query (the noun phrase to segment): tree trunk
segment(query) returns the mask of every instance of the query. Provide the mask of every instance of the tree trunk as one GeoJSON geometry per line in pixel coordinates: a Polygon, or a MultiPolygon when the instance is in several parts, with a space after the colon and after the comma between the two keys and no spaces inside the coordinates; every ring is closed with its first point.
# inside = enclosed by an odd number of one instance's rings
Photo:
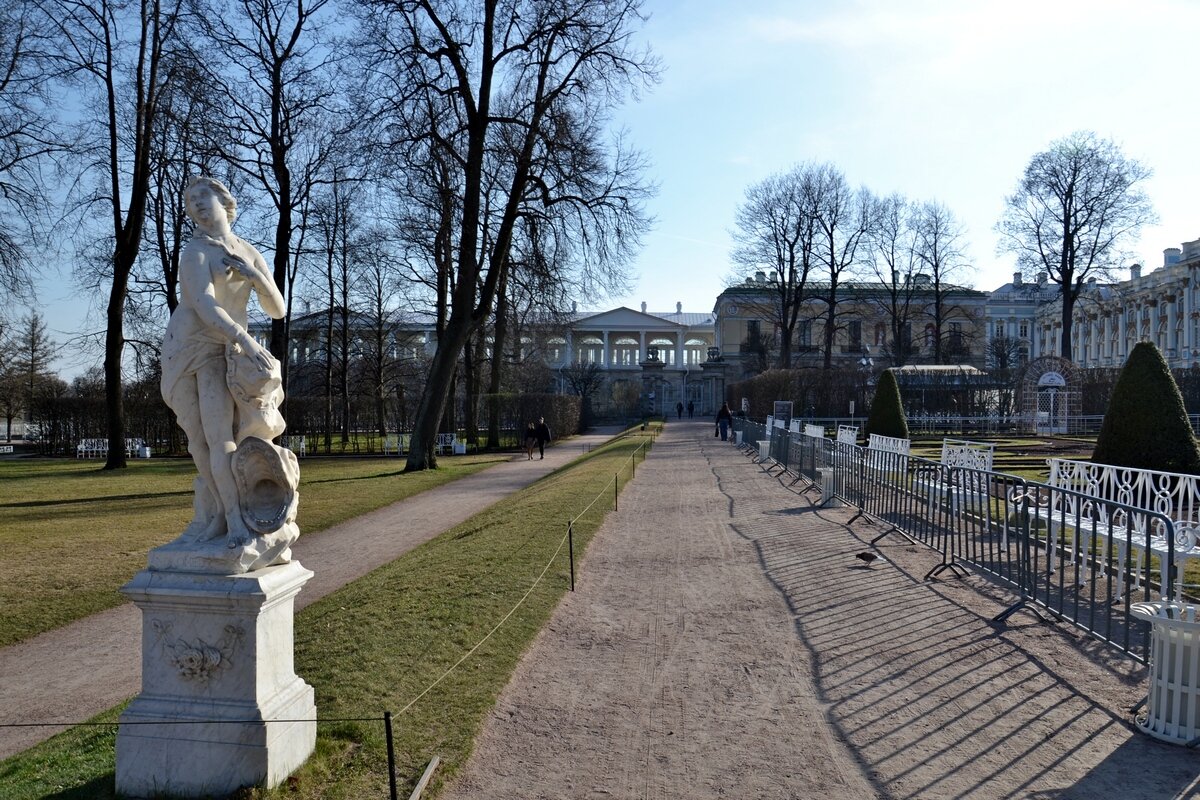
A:
{"type": "Polygon", "coordinates": [[[434,446],[446,404],[452,388],[458,357],[470,333],[471,326],[469,317],[452,315],[444,330],[444,335],[439,339],[417,410],[410,451],[404,471],[414,471],[437,468],[437,461],[434,446]]]}
{"type": "MultiPolygon", "coordinates": [[[[119,249],[114,258],[114,276],[107,311],[107,327],[105,337],[105,352],[103,366],[105,381],[106,418],[109,445],[104,470],[126,468],[125,447],[125,427],[122,378],[123,330],[123,313],[129,267],[119,249]]],[[[128,259],[130,266],[133,259],[128,259]]]]}
{"type": "Polygon", "coordinates": [[[1073,325],[1072,317],[1075,298],[1069,285],[1065,281],[1062,287],[1062,337],[1060,345],[1060,356],[1068,361],[1072,359],[1072,349],[1071,336],[1073,325]]]}
{"type": "Polygon", "coordinates": [[[488,448],[500,449],[500,401],[499,394],[502,382],[503,368],[503,350],[507,337],[508,298],[507,293],[508,267],[504,266],[498,282],[496,301],[495,325],[493,339],[492,360],[488,391],[489,399],[488,448]]]}
{"type": "Polygon", "coordinates": [[[826,313],[826,325],[823,333],[824,343],[824,349],[823,368],[827,370],[832,369],[832,363],[833,349],[835,345],[836,327],[836,306],[832,300],[832,295],[831,300],[828,304],[828,309],[826,313]]]}

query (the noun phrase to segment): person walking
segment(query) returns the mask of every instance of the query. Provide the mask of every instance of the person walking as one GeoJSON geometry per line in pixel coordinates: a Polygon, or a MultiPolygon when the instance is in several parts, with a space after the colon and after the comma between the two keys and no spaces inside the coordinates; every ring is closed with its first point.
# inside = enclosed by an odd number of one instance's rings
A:
{"type": "Polygon", "coordinates": [[[533,422],[529,422],[527,427],[523,444],[525,450],[527,454],[527,460],[532,460],[532,454],[538,442],[536,427],[533,422]]]}
{"type": "Polygon", "coordinates": [[[535,432],[539,451],[539,457],[544,460],[544,451],[546,444],[552,440],[552,436],[550,428],[546,423],[544,417],[540,417],[535,428],[535,432]]]}
{"type": "Polygon", "coordinates": [[[688,413],[690,419],[694,417],[694,401],[689,401],[687,405],[687,409],[688,413]]]}
{"type": "Polygon", "coordinates": [[[684,408],[682,402],[677,402],[676,406],[677,414],[677,419],[682,419],[682,415],[684,408]]]}
{"type": "Polygon", "coordinates": [[[726,401],[716,415],[716,426],[722,441],[728,441],[729,428],[733,419],[731,411],[726,401]]]}

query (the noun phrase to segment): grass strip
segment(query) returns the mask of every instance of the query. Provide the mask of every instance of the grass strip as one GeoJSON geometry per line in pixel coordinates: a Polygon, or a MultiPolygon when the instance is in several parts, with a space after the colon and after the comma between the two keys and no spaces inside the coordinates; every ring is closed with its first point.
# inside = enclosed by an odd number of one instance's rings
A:
{"type": "MultiPolygon", "coordinates": [[[[632,436],[613,441],[305,609],[296,620],[296,670],[316,688],[319,723],[317,752],[290,781],[273,791],[248,790],[240,798],[384,798],[389,788],[382,712],[411,708],[394,718],[395,748],[402,796],[407,796],[434,754],[443,761],[424,797],[433,797],[464,765],[481,724],[522,655],[569,587],[569,566],[562,543],[568,520],[592,504],[574,523],[576,562],[612,507],[611,501],[591,502],[626,484],[642,456],[634,453],[649,438],[632,436]],[[446,674],[476,644],[475,653],[446,674]],[[371,721],[334,721],[370,717],[371,721]]],[[[0,764],[0,783],[6,798],[113,798],[114,725],[74,728],[0,764]]],[[[97,720],[111,722],[120,710],[111,710],[97,720]]]]}
{"type": "MultiPolygon", "coordinates": [[[[117,590],[145,565],[147,551],[174,538],[191,519],[192,484],[196,471],[190,459],[133,460],[124,471],[101,471],[95,461],[26,459],[0,462],[0,599],[0,648],[125,602],[117,590]]],[[[304,536],[313,535],[331,526],[509,459],[509,455],[485,454],[439,459],[440,469],[406,474],[399,458],[341,459],[305,458],[301,465],[299,525],[304,536]]]]}

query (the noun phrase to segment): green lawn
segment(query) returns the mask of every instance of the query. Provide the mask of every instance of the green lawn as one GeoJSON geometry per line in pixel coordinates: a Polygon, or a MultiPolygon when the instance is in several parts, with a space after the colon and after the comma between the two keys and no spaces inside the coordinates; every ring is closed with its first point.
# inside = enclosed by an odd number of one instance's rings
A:
{"type": "MultiPolygon", "coordinates": [[[[147,551],[176,537],[191,518],[192,482],[196,472],[190,459],[131,460],[128,470],[104,472],[96,461],[38,459],[0,460],[0,599],[0,646],[5,646],[124,602],[117,589],[145,566],[147,551]]],[[[438,470],[402,475],[403,460],[395,458],[339,459],[306,458],[301,461],[301,500],[298,521],[303,535],[313,535],[332,525],[508,459],[508,455],[486,454],[440,458],[438,470]]]]}
{"type": "MultiPolygon", "coordinates": [[[[429,759],[439,754],[443,762],[426,797],[435,796],[443,782],[461,769],[484,718],[523,653],[569,587],[569,568],[564,540],[568,518],[592,504],[574,527],[577,559],[612,506],[613,479],[624,485],[647,437],[629,436],[598,449],[391,563],[304,609],[296,621],[296,670],[316,688],[318,713],[318,751],[287,786],[273,792],[248,792],[246,798],[382,798],[387,796],[386,750],[382,711],[395,711],[396,754],[402,796],[408,796],[429,759]],[[475,645],[487,638],[479,649],[419,700],[412,702],[475,645]],[[516,607],[490,639],[487,635],[516,607]],[[367,717],[370,721],[334,721],[367,717]]],[[[5,798],[112,798],[114,726],[78,727],[0,765],[0,786],[6,787],[5,798]]],[[[120,710],[115,708],[96,719],[110,723],[120,710]]]]}

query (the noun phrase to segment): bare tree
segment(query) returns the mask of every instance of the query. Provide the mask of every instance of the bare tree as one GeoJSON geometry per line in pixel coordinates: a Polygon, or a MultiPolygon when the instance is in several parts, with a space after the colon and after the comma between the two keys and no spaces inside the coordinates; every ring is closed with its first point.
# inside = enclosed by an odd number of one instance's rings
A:
{"type": "Polygon", "coordinates": [[[791,367],[796,327],[803,317],[806,302],[809,298],[809,280],[816,262],[815,249],[817,230],[814,182],[818,180],[821,168],[810,165],[800,165],[787,172],[774,175],[747,188],[744,202],[735,211],[734,249],[731,256],[734,262],[748,271],[767,270],[776,278],[768,285],[769,302],[760,304],[758,315],[773,322],[779,333],[778,368],[791,367]]]}
{"type": "Polygon", "coordinates": [[[382,91],[376,95],[380,118],[386,123],[393,153],[402,158],[400,169],[434,175],[426,223],[438,289],[439,339],[417,417],[407,470],[436,466],[433,445],[459,359],[472,332],[490,316],[521,219],[537,213],[545,223],[569,230],[575,246],[572,275],[560,275],[585,292],[617,283],[646,223],[641,203],[649,191],[641,179],[642,160],[619,140],[606,143],[607,115],[616,103],[654,78],[657,64],[632,44],[633,30],[642,20],[639,0],[565,0],[558,2],[475,0],[360,0],[368,29],[363,44],[374,52],[382,91]]]}
{"type": "Polygon", "coordinates": [[[174,41],[182,12],[180,0],[139,0],[133,3],[109,0],[42,0],[43,22],[54,38],[57,69],[98,100],[99,118],[84,118],[82,126],[96,134],[83,154],[86,169],[97,177],[97,185],[86,201],[101,206],[111,219],[111,249],[104,352],[105,399],[109,446],[105,469],[125,468],[125,418],[123,404],[122,359],[126,342],[124,320],[130,275],[141,248],[151,183],[152,142],[165,84],[164,59],[174,41]]]}
{"type": "Polygon", "coordinates": [[[888,339],[884,346],[885,353],[891,358],[892,366],[899,367],[908,363],[914,352],[911,327],[914,318],[921,310],[915,276],[919,262],[916,251],[912,212],[909,202],[902,196],[895,194],[878,200],[874,214],[875,222],[869,238],[871,268],[879,282],[881,289],[877,302],[888,321],[888,339]]]}
{"type": "Polygon", "coordinates": [[[398,272],[395,255],[390,248],[386,232],[377,226],[363,230],[355,247],[356,259],[355,279],[352,294],[356,307],[363,308],[366,324],[360,332],[362,340],[360,357],[367,390],[374,404],[375,427],[381,439],[387,435],[388,425],[386,411],[388,397],[398,378],[399,358],[397,336],[399,332],[399,319],[397,311],[400,304],[398,272]]]}
{"type": "Polygon", "coordinates": [[[336,10],[328,0],[235,0],[229,3],[192,0],[213,52],[221,53],[223,57],[207,61],[208,77],[230,108],[232,144],[224,156],[270,199],[275,212],[272,266],[273,279],[288,302],[284,318],[272,321],[270,351],[281,362],[285,383],[289,366],[288,329],[292,315],[293,283],[298,266],[296,235],[302,236],[306,209],[339,137],[352,127],[336,107],[342,92],[337,67],[346,50],[328,32],[336,29],[336,10]]]}
{"type": "Polygon", "coordinates": [[[8,438],[11,439],[11,421],[17,411],[24,411],[28,422],[32,422],[31,414],[42,387],[48,379],[54,377],[50,367],[55,351],[55,344],[49,337],[44,320],[38,312],[34,311],[22,318],[19,325],[15,327],[8,341],[6,364],[1,380],[6,384],[3,401],[8,430],[8,438]]]}
{"type": "Polygon", "coordinates": [[[963,276],[967,267],[963,253],[963,228],[950,210],[942,204],[935,202],[924,202],[913,209],[914,253],[921,266],[923,291],[928,316],[934,328],[934,363],[941,364],[949,357],[959,358],[969,348],[964,339],[969,333],[961,329],[955,330],[949,320],[954,317],[965,318],[966,314],[961,306],[951,301],[954,295],[961,292],[962,286],[954,281],[963,276]]]}
{"type": "Polygon", "coordinates": [[[1050,145],[1049,149],[1033,156],[1015,192],[1006,199],[1006,209],[996,229],[1001,234],[1000,251],[1013,253],[1021,270],[1047,273],[1051,282],[1060,286],[1062,307],[1061,357],[1070,358],[1073,308],[1089,277],[1107,278],[1125,257],[1123,249],[1143,225],[1156,220],[1150,201],[1141,187],[1152,171],[1137,161],[1126,157],[1117,145],[1090,132],[1077,132],[1050,145]]]}
{"type": "Polygon", "coordinates": [[[812,204],[817,230],[815,249],[817,261],[823,274],[823,282],[814,289],[813,297],[823,305],[824,331],[823,368],[831,369],[836,333],[839,327],[839,306],[842,301],[842,287],[860,265],[860,245],[865,250],[873,222],[875,201],[866,189],[852,190],[843,175],[832,163],[816,167],[811,185],[812,204]]]}
{"type": "Polygon", "coordinates": [[[67,148],[61,132],[56,129],[49,93],[53,71],[45,39],[47,31],[35,3],[30,0],[12,0],[0,5],[0,213],[0,287],[12,296],[29,298],[31,281],[26,266],[24,243],[34,234],[38,212],[45,208],[44,171],[50,159],[67,148]]]}

